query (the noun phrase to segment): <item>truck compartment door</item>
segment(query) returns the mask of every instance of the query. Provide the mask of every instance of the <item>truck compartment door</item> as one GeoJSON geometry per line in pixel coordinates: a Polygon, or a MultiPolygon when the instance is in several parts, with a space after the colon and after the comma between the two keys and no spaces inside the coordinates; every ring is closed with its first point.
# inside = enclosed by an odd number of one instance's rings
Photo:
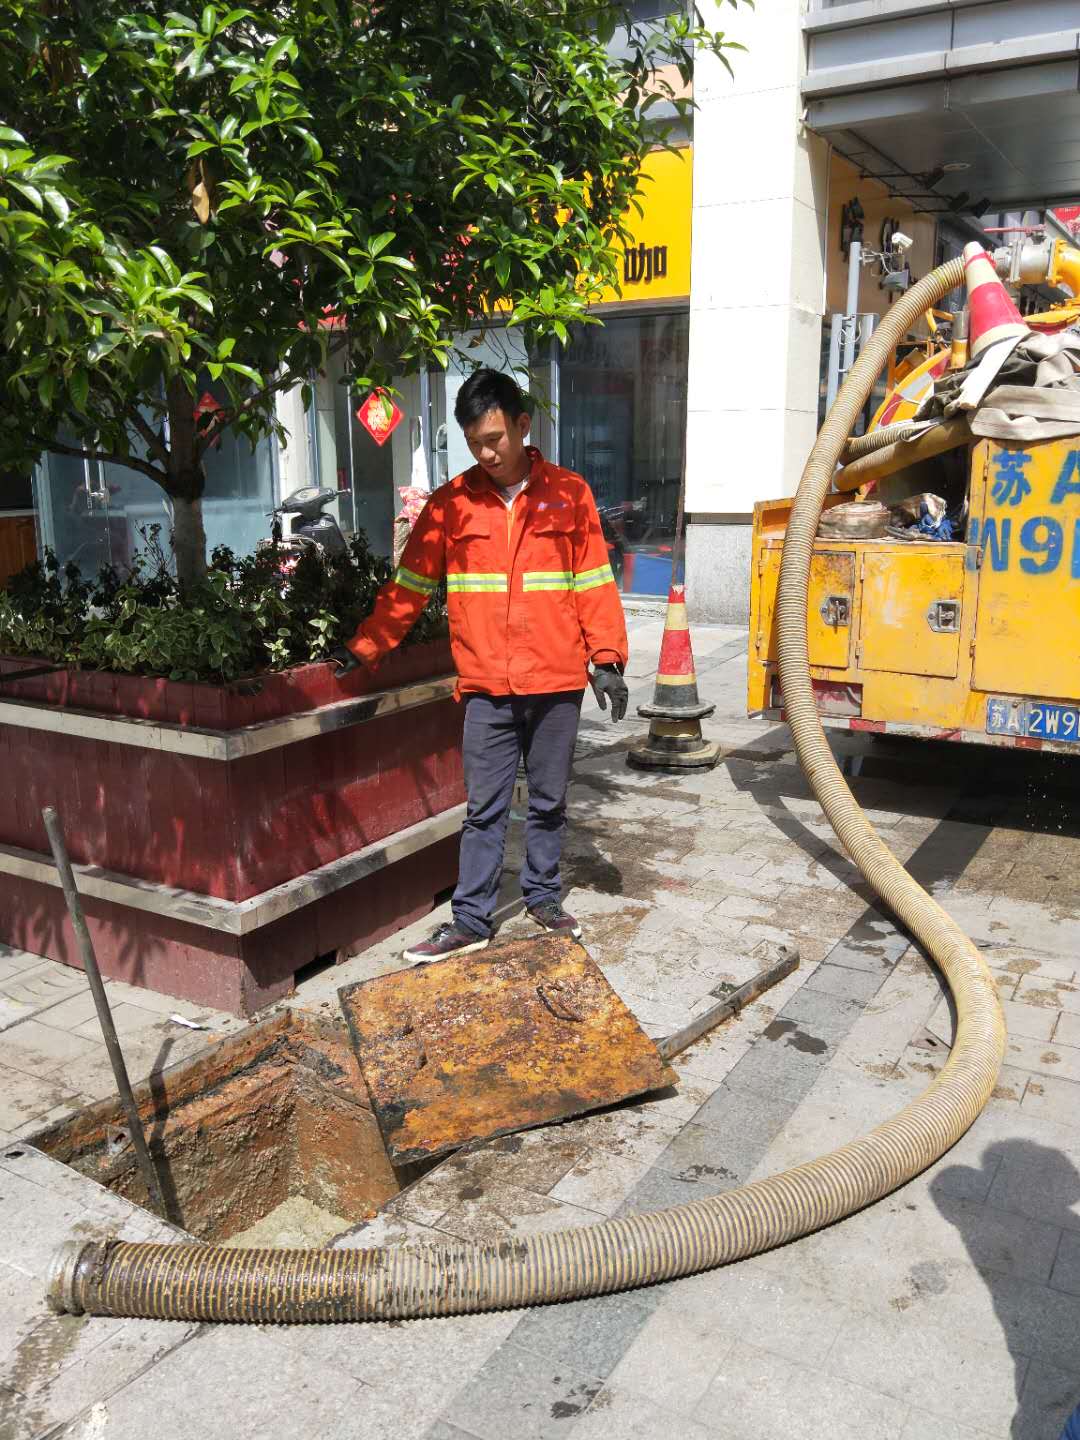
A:
{"type": "MultiPolygon", "coordinates": [[[[846,669],[850,662],[854,599],[854,554],[814,550],[811,560],[808,617],[808,643],[810,665],[823,668],[846,669]]],[[[756,650],[759,660],[777,661],[775,605],[782,551],[780,546],[771,546],[761,550],[759,557],[759,575],[760,593],[756,650]]]]}
{"type": "Polygon", "coordinates": [[[859,666],[866,670],[952,678],[958,673],[965,548],[959,544],[946,548],[905,541],[901,546],[870,550],[863,555],[860,611],[859,666]]]}

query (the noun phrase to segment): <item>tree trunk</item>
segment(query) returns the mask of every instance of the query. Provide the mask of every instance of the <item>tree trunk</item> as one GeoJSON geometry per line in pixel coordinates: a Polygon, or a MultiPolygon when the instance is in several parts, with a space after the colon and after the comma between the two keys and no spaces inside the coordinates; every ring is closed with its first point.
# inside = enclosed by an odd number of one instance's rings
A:
{"type": "Polygon", "coordinates": [[[173,539],[177,578],[182,588],[187,588],[201,581],[206,576],[206,539],[203,521],[201,498],[191,499],[174,496],[172,501],[174,514],[173,539]]]}
{"type": "Polygon", "coordinates": [[[166,392],[169,415],[169,482],[167,488],[174,507],[173,543],[178,581],[183,589],[198,584],[206,575],[206,541],[201,502],[205,484],[205,474],[196,453],[198,437],[192,398],[181,380],[169,380],[166,392]]]}

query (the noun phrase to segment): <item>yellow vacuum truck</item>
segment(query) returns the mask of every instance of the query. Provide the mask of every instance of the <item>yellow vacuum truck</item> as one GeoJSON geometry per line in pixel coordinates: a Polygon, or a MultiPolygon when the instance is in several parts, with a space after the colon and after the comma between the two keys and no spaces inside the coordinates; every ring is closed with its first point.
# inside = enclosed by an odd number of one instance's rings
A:
{"type": "MultiPolygon", "coordinates": [[[[866,435],[847,441],[810,560],[809,656],[816,703],[823,723],[831,727],[1076,753],[1080,750],[1080,424],[1069,423],[1069,405],[1080,408],[1076,387],[1021,392],[1016,385],[985,396],[1021,397],[1005,426],[1008,439],[979,434],[971,409],[955,408],[922,427],[912,421],[916,411],[955,371],[953,393],[978,365],[966,357],[966,311],[954,324],[951,346],[939,345],[897,374],[866,435]],[[1036,418],[1015,420],[1016,408],[1036,418]]],[[[785,713],[777,666],[776,596],[791,500],[759,502],[754,512],[749,647],[748,708],[751,714],[779,718],[785,713]]],[[[1055,239],[996,251],[991,260],[996,274],[1017,284],[1058,286],[1076,297],[1024,321],[1023,334],[1080,341],[1069,329],[1080,317],[1080,251],[1055,239]]]]}

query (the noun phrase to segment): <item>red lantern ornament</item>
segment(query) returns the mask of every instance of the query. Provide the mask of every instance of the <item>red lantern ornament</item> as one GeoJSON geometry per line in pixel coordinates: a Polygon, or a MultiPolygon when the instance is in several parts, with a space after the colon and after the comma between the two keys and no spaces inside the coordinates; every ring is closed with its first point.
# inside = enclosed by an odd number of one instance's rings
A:
{"type": "Polygon", "coordinates": [[[371,392],[357,410],[355,416],[379,446],[384,444],[404,417],[403,412],[383,390],[376,390],[371,392]]]}

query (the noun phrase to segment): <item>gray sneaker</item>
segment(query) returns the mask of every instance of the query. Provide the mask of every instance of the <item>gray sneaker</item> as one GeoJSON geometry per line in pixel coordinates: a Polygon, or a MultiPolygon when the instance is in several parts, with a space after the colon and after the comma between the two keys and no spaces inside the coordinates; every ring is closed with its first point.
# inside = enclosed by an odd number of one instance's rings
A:
{"type": "Polygon", "coordinates": [[[544,930],[554,933],[566,934],[579,941],[582,936],[582,928],[575,918],[563,909],[559,902],[552,900],[543,902],[527,911],[530,918],[544,930]]]}
{"type": "Polygon", "coordinates": [[[434,961],[454,955],[462,955],[485,949],[489,944],[491,939],[458,926],[455,922],[443,922],[428,939],[410,947],[403,952],[403,959],[422,963],[434,961]]]}

